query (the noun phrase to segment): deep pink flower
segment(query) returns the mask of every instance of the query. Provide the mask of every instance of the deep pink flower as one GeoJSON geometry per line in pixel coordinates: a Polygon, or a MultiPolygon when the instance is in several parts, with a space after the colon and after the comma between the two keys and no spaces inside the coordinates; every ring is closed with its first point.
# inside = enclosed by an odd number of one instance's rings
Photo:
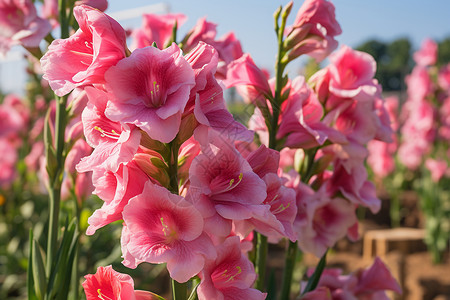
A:
{"type": "MultiPolygon", "coordinates": [[[[408,98],[406,103],[413,102],[421,102],[432,92],[433,88],[433,84],[430,75],[426,67],[420,66],[416,66],[411,73],[407,76],[405,80],[407,84],[407,90],[408,98]]],[[[409,105],[405,105],[405,109],[409,109],[409,105]]]]}
{"type": "Polygon", "coordinates": [[[37,16],[37,13],[33,1],[27,0],[2,0],[0,3],[0,54],[5,54],[10,48],[12,46],[20,44],[28,48],[37,48],[42,40],[51,30],[51,26],[49,22],[37,16]]]}
{"type": "Polygon", "coordinates": [[[225,79],[227,76],[227,69],[229,64],[233,61],[241,57],[243,53],[240,41],[238,40],[233,32],[229,32],[217,40],[212,44],[219,54],[219,59],[222,61],[219,64],[218,69],[216,73],[216,77],[220,79],[225,79]]]}
{"type": "Polygon", "coordinates": [[[253,171],[248,163],[235,148],[232,143],[216,133],[210,132],[203,135],[204,142],[200,142],[202,145],[202,153],[195,158],[191,165],[190,172],[190,185],[187,196],[188,201],[192,202],[205,218],[206,225],[205,227],[208,232],[223,236],[228,236],[231,231],[231,226],[232,220],[242,220],[249,219],[261,211],[259,207],[267,196],[265,183],[253,171]]]}
{"type": "MultiPolygon", "coordinates": [[[[342,300],[346,299],[377,300],[389,300],[386,294],[386,290],[390,290],[395,292],[401,294],[401,288],[384,263],[377,257],[372,265],[368,268],[364,269],[360,269],[348,275],[342,275],[342,270],[338,269],[325,269],[322,274],[317,287],[315,291],[324,291],[316,295],[326,297],[324,298],[312,298],[312,295],[315,295],[314,291],[306,294],[305,299],[323,299],[342,300]]],[[[312,276],[313,270],[308,270],[308,274],[312,276]]]]}
{"type": "Polygon", "coordinates": [[[438,82],[441,88],[448,91],[450,90],[450,63],[441,68],[439,71],[438,78],[438,82]]]}
{"type": "Polygon", "coordinates": [[[183,48],[184,52],[189,52],[196,47],[198,43],[202,41],[206,43],[210,44],[214,41],[216,34],[216,30],[217,24],[207,21],[205,17],[199,19],[194,27],[187,34],[188,38],[183,48]]]}
{"type": "Polygon", "coordinates": [[[157,299],[152,293],[145,291],[134,290],[134,282],[131,276],[116,271],[112,269],[112,266],[98,267],[96,274],[90,274],[85,276],[86,280],[82,283],[86,296],[87,300],[107,299],[116,300],[148,300],[157,299]]]}
{"type": "Polygon", "coordinates": [[[374,140],[369,142],[367,146],[369,153],[367,160],[367,162],[377,177],[384,178],[395,170],[395,162],[394,158],[397,147],[397,143],[388,143],[376,140],[374,140]]]}
{"type": "Polygon", "coordinates": [[[221,134],[231,140],[240,140],[249,142],[253,141],[253,133],[244,126],[235,120],[229,111],[227,110],[223,96],[223,88],[215,78],[215,74],[218,63],[217,51],[210,45],[200,42],[185,58],[193,68],[195,75],[195,84],[190,93],[190,97],[185,109],[184,116],[193,112],[197,121],[201,124],[213,129],[221,134]]]}
{"type": "Polygon", "coordinates": [[[335,243],[346,235],[348,230],[356,221],[355,210],[355,206],[343,199],[339,198],[332,198],[326,190],[326,185],[322,186],[318,191],[314,191],[311,187],[301,182],[298,176],[292,176],[293,172],[285,186],[294,188],[296,193],[297,214],[294,223],[294,229],[296,232],[299,247],[304,251],[312,253],[320,258],[325,252],[327,248],[334,246],[335,243]]]}
{"type": "Polygon", "coordinates": [[[175,43],[169,48],[162,50],[152,47],[137,49],[128,57],[119,62],[105,73],[106,85],[110,99],[105,114],[111,120],[124,123],[133,124],[145,131],[151,138],[166,143],[172,141],[178,133],[182,114],[189,98],[190,90],[195,85],[194,73],[190,65],[184,58],[181,51],[175,43]]]}
{"type": "Polygon", "coordinates": [[[58,39],[52,42],[47,53],[41,59],[42,68],[44,73],[44,77],[58,96],[62,96],[68,93],[76,87],[85,85],[100,84],[105,82],[104,77],[105,71],[125,57],[126,47],[126,37],[124,29],[114,20],[107,15],[94,8],[84,5],[74,7],[74,15],[80,27],[75,34],[67,39],[58,39]]]}
{"type": "Polygon", "coordinates": [[[141,193],[145,183],[151,179],[138,166],[134,160],[125,165],[121,164],[117,172],[113,172],[100,167],[93,170],[92,180],[95,188],[93,193],[100,197],[104,202],[101,208],[97,209],[88,219],[89,226],[86,232],[87,235],[93,235],[96,230],[112,222],[122,219],[122,212],[125,206],[131,198],[141,193]]]}
{"type": "Polygon", "coordinates": [[[266,295],[251,287],[256,278],[252,263],[242,253],[240,247],[240,242],[238,237],[230,237],[225,240],[223,244],[217,247],[217,258],[214,260],[209,260],[199,275],[201,282],[197,290],[198,294],[199,300],[207,300],[211,299],[224,300],[232,300],[265,299],[266,295]]]}
{"type": "Polygon", "coordinates": [[[253,103],[257,105],[265,105],[265,102],[268,97],[272,97],[272,92],[266,76],[264,72],[256,66],[249,54],[244,54],[243,56],[233,62],[228,66],[227,77],[224,82],[227,88],[236,87],[246,103],[253,103]]]}
{"type": "Polygon", "coordinates": [[[87,5],[99,10],[103,12],[104,11],[108,8],[108,1],[106,0],[79,0],[75,2],[75,5],[79,6],[80,5],[87,5]]]}
{"type": "Polygon", "coordinates": [[[4,188],[10,185],[14,181],[16,174],[16,165],[18,157],[17,151],[13,145],[6,139],[0,137],[0,153],[3,153],[0,156],[0,170],[1,168],[0,177],[0,187],[4,188]]]}
{"type": "Polygon", "coordinates": [[[277,134],[278,139],[286,138],[284,146],[294,148],[309,148],[321,145],[328,139],[334,142],[346,143],[346,139],[343,135],[326,125],[322,120],[324,113],[323,108],[316,96],[307,86],[303,77],[299,76],[294,79],[287,87],[291,89],[288,98],[281,106],[281,113],[279,121],[279,128],[277,134]]]}
{"type": "Polygon", "coordinates": [[[436,42],[429,38],[426,38],[422,43],[420,50],[414,53],[413,58],[417,65],[424,66],[424,67],[433,65],[436,63],[437,59],[438,46],[436,42]]]}
{"type": "Polygon", "coordinates": [[[176,21],[178,28],[183,25],[187,18],[184,14],[167,14],[163,15],[147,14],[143,14],[143,21],[141,27],[133,31],[134,47],[132,48],[143,48],[147,46],[151,46],[155,42],[159,49],[164,49],[171,37],[173,28],[176,21]]]}
{"type": "Polygon", "coordinates": [[[24,129],[25,121],[20,114],[18,110],[11,106],[6,103],[0,104],[0,138],[4,138],[13,135],[17,135],[20,131],[24,129]]]}
{"type": "Polygon", "coordinates": [[[194,207],[182,197],[171,193],[165,188],[146,182],[142,194],[136,196],[130,200],[123,213],[124,219],[129,235],[129,241],[125,240],[127,252],[138,260],[153,263],[166,263],[171,277],[179,282],[185,282],[198,273],[203,269],[206,259],[216,259],[216,252],[210,239],[203,231],[204,222],[202,216],[194,207]]]}
{"type": "Polygon", "coordinates": [[[330,76],[329,89],[335,96],[342,98],[352,98],[358,100],[372,99],[377,91],[377,86],[374,80],[376,69],[376,63],[372,56],[364,52],[354,50],[349,47],[344,45],[336,52],[330,56],[330,61],[331,63],[329,67],[330,76]]]}
{"type": "Polygon", "coordinates": [[[83,158],[77,166],[77,170],[80,172],[90,171],[98,167],[103,167],[114,172],[118,169],[120,164],[129,162],[137,151],[140,143],[141,133],[137,127],[131,124],[126,124],[112,121],[104,114],[108,100],[106,92],[90,87],[85,88],[89,98],[88,103],[82,114],[82,118],[84,134],[88,143],[91,147],[95,148],[91,155],[83,158]]]}

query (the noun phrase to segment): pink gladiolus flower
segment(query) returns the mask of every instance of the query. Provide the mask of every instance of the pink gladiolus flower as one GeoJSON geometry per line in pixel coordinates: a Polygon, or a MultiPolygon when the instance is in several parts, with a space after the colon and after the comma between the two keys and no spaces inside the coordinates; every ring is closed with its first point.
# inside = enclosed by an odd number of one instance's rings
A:
{"type": "Polygon", "coordinates": [[[90,171],[98,167],[103,167],[114,172],[118,169],[120,164],[129,162],[137,151],[141,137],[141,133],[139,129],[133,125],[111,121],[104,113],[106,108],[108,99],[106,93],[91,87],[87,87],[86,90],[89,98],[89,102],[82,114],[82,119],[84,130],[84,134],[88,143],[91,147],[95,148],[91,155],[83,158],[77,166],[77,170],[80,172],[90,171]]]}
{"type": "Polygon", "coordinates": [[[0,153],[3,153],[0,156],[0,170],[1,168],[0,177],[0,187],[4,188],[10,185],[14,181],[16,174],[16,163],[18,158],[17,151],[11,143],[6,139],[0,138],[0,153]]]}
{"type": "Polygon", "coordinates": [[[341,134],[335,130],[328,127],[321,121],[324,113],[322,107],[315,95],[306,85],[303,77],[299,76],[292,81],[288,87],[291,89],[288,99],[282,104],[279,129],[277,133],[277,138],[280,139],[287,136],[285,146],[293,148],[308,148],[322,145],[328,139],[333,141],[342,143],[346,142],[346,138],[341,134]]]}
{"type": "Polygon", "coordinates": [[[212,44],[219,54],[220,62],[216,73],[216,77],[220,79],[225,79],[227,76],[227,69],[229,64],[233,61],[241,57],[243,53],[240,41],[236,38],[234,32],[229,32],[217,40],[212,44]]]}
{"type": "Polygon", "coordinates": [[[337,46],[337,41],[333,38],[342,33],[340,26],[335,17],[335,7],[330,1],[324,0],[306,0],[299,10],[293,25],[288,27],[286,30],[287,37],[286,41],[288,49],[293,48],[288,54],[290,61],[303,54],[307,54],[313,57],[318,61],[322,60],[332,52],[337,46]]]}
{"type": "Polygon", "coordinates": [[[93,193],[99,196],[104,202],[101,208],[97,209],[88,220],[89,226],[86,232],[87,235],[93,235],[96,230],[112,222],[122,219],[122,212],[125,206],[131,198],[141,193],[144,185],[150,179],[138,166],[133,160],[124,166],[122,163],[116,173],[99,167],[93,170],[92,180],[95,188],[93,193]]]}
{"type": "Polygon", "coordinates": [[[415,62],[420,66],[427,67],[425,66],[430,66],[435,64],[437,60],[438,45],[432,39],[428,38],[422,42],[422,44],[420,50],[414,53],[413,57],[415,62]]]}
{"type": "Polygon", "coordinates": [[[0,138],[4,138],[19,133],[23,128],[24,130],[25,121],[16,109],[6,103],[0,104],[0,138]]]}
{"type": "Polygon", "coordinates": [[[268,97],[272,97],[272,92],[266,76],[264,72],[256,66],[249,54],[244,54],[242,57],[234,61],[228,66],[227,77],[224,82],[227,88],[236,87],[246,103],[253,103],[257,105],[265,105],[265,102],[268,97]]]}
{"type": "Polygon", "coordinates": [[[121,247],[126,247],[128,255],[131,255],[140,261],[145,261],[151,263],[166,263],[171,277],[179,282],[185,282],[198,273],[203,269],[206,259],[216,259],[216,252],[212,242],[203,230],[204,223],[201,214],[188,202],[182,197],[171,193],[165,188],[146,182],[142,194],[138,195],[131,199],[125,208],[123,214],[129,237],[128,243],[121,247]]]}
{"type": "Polygon", "coordinates": [[[244,126],[235,120],[231,114],[226,108],[223,96],[223,87],[217,81],[214,75],[216,71],[218,61],[217,52],[213,47],[207,44],[200,42],[195,49],[194,49],[186,56],[186,60],[190,63],[194,71],[196,83],[190,93],[190,97],[185,109],[184,116],[188,115],[193,112],[197,121],[201,124],[211,128],[225,136],[231,140],[240,140],[249,142],[253,141],[253,134],[244,126]]]}
{"type": "Polygon", "coordinates": [[[291,177],[285,186],[294,188],[296,193],[297,214],[294,223],[294,230],[296,231],[299,247],[304,251],[312,253],[318,257],[322,256],[328,248],[334,246],[335,243],[346,235],[348,230],[356,221],[355,210],[355,206],[343,199],[339,198],[331,198],[326,190],[326,185],[321,188],[317,191],[315,191],[307,185],[300,182],[298,175],[291,177]]]}
{"type": "Polygon", "coordinates": [[[103,12],[104,11],[108,8],[108,1],[106,0],[79,0],[75,2],[76,7],[77,6],[83,5],[87,5],[99,10],[103,12]]]}
{"type": "Polygon", "coordinates": [[[433,88],[433,84],[427,69],[421,66],[417,66],[413,69],[412,73],[407,76],[405,80],[407,84],[407,89],[408,99],[405,105],[406,109],[410,109],[409,105],[414,105],[407,103],[414,102],[421,102],[432,92],[433,88]]]}
{"type": "Polygon", "coordinates": [[[239,237],[230,237],[225,240],[223,244],[217,247],[217,258],[214,260],[209,260],[199,275],[201,282],[197,290],[198,294],[199,300],[219,299],[228,300],[244,300],[253,299],[251,300],[265,299],[266,295],[251,287],[256,278],[252,263],[243,255],[240,249],[239,237]]]}
{"type": "MultiPolygon", "coordinates": [[[[305,295],[305,299],[324,299],[341,300],[345,299],[378,300],[389,300],[386,294],[386,290],[390,290],[395,292],[401,294],[401,288],[384,263],[377,257],[372,266],[366,269],[360,269],[348,275],[342,275],[341,269],[325,269],[322,274],[317,287],[315,290],[305,295]],[[312,295],[316,295],[314,291],[323,291],[316,296],[322,295],[326,298],[312,298],[312,295]]],[[[312,276],[313,270],[308,270],[308,274],[312,276]]]]}
{"type": "Polygon", "coordinates": [[[171,37],[173,28],[176,21],[178,28],[184,24],[187,18],[184,14],[170,14],[162,15],[148,14],[144,14],[141,28],[139,28],[133,31],[134,47],[132,48],[143,48],[152,45],[154,41],[159,49],[164,49],[171,37]]]}
{"type": "Polygon", "coordinates": [[[263,208],[259,207],[266,198],[266,187],[263,181],[252,170],[249,164],[239,153],[230,142],[213,132],[209,132],[209,136],[201,136],[206,143],[202,143],[202,153],[194,159],[191,165],[190,172],[190,186],[188,191],[187,198],[201,212],[205,219],[206,224],[205,229],[210,233],[225,236],[230,234],[232,220],[241,220],[250,219],[256,213],[260,213],[263,208]]]}
{"type": "Polygon", "coordinates": [[[376,71],[376,63],[373,57],[366,53],[354,50],[349,47],[344,45],[336,52],[331,55],[330,58],[331,63],[329,67],[330,76],[329,89],[335,96],[342,98],[351,98],[358,100],[372,99],[377,91],[377,87],[373,79],[376,71]]]}
{"type": "Polygon", "coordinates": [[[367,162],[377,177],[384,178],[395,170],[395,163],[394,156],[397,149],[397,143],[387,143],[380,141],[374,140],[369,142],[367,146],[369,153],[367,160],[367,162]]]}
{"type": "Polygon", "coordinates": [[[124,29],[114,20],[107,15],[98,10],[85,5],[81,5],[74,8],[74,15],[80,27],[75,34],[68,38],[63,40],[59,39],[52,42],[47,53],[41,59],[42,68],[44,73],[44,77],[58,96],[62,96],[68,93],[76,87],[95,84],[100,84],[105,82],[104,77],[105,71],[125,57],[126,47],[126,37],[124,29]]]}
{"type": "Polygon", "coordinates": [[[438,76],[438,82],[441,88],[450,92],[450,64],[447,64],[440,69],[438,76]]]}
{"type": "Polygon", "coordinates": [[[437,160],[429,158],[425,161],[425,165],[427,169],[431,172],[431,177],[434,182],[439,182],[440,179],[445,175],[448,168],[447,162],[444,160],[437,160]]]}
{"type": "Polygon", "coordinates": [[[373,214],[377,213],[381,207],[381,200],[376,196],[375,186],[371,182],[367,180],[367,171],[363,164],[357,162],[352,166],[347,162],[338,160],[334,164],[334,169],[335,169],[328,185],[328,193],[332,195],[338,191],[343,194],[344,197],[356,205],[361,205],[370,209],[373,214]]]}
{"type": "Polygon", "coordinates": [[[0,33],[0,54],[5,54],[12,46],[20,44],[27,48],[37,48],[42,40],[51,30],[51,26],[49,22],[37,16],[37,13],[33,1],[27,0],[2,0],[0,3],[0,24],[1,28],[0,33]]]}
{"type": "Polygon", "coordinates": [[[181,121],[181,117],[189,97],[190,91],[195,83],[194,74],[192,68],[182,55],[181,51],[175,43],[169,48],[162,50],[152,47],[137,49],[128,57],[119,62],[105,73],[106,85],[110,99],[105,114],[111,120],[124,123],[133,124],[145,131],[151,138],[166,143],[172,141],[178,132],[181,121]]]}
{"type": "Polygon", "coordinates": [[[184,48],[183,48],[185,52],[189,52],[196,47],[198,43],[202,41],[208,44],[212,44],[215,38],[216,34],[216,30],[217,24],[207,21],[205,17],[199,19],[193,29],[187,34],[189,37],[186,42],[184,48]]]}
{"type": "Polygon", "coordinates": [[[131,276],[116,271],[112,269],[111,265],[106,267],[99,267],[94,275],[90,274],[85,276],[86,280],[82,283],[86,296],[87,300],[109,299],[134,300],[147,300],[158,299],[151,292],[136,290],[134,290],[134,282],[131,276]]]}

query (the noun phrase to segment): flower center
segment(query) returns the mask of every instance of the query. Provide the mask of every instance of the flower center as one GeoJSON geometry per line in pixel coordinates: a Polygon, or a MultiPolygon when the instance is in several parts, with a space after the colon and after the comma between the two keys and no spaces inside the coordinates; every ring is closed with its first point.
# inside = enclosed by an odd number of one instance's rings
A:
{"type": "Polygon", "coordinates": [[[162,94],[160,89],[160,85],[156,82],[158,81],[153,81],[152,87],[150,89],[150,106],[156,108],[161,106],[165,103],[163,103],[162,94]]]}
{"type": "Polygon", "coordinates": [[[104,300],[113,300],[113,299],[103,294],[102,293],[100,287],[98,290],[97,288],[98,297],[99,299],[104,300]]]}
{"type": "Polygon", "coordinates": [[[242,270],[240,266],[236,266],[235,269],[237,270],[234,274],[228,273],[228,270],[223,271],[219,278],[225,279],[228,278],[225,282],[226,283],[232,281],[234,281],[234,278],[240,274],[241,272],[242,274],[242,270]]]}
{"type": "Polygon", "coordinates": [[[111,132],[106,131],[101,128],[97,126],[94,126],[94,130],[96,130],[100,132],[101,133],[101,137],[108,137],[113,139],[117,139],[118,140],[120,136],[119,132],[118,134],[113,128],[111,131],[111,132]]]}

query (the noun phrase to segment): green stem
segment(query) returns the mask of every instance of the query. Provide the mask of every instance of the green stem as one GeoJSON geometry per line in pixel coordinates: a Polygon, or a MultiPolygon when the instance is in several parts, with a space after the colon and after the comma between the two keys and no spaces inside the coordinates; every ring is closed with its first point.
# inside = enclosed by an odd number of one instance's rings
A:
{"type": "Polygon", "coordinates": [[[256,249],[256,258],[255,271],[258,276],[256,280],[255,286],[258,290],[262,291],[265,290],[265,283],[266,267],[266,263],[268,250],[268,246],[267,237],[257,232],[256,236],[257,240],[256,249]]]}
{"type": "Polygon", "coordinates": [[[186,300],[187,298],[187,283],[180,283],[173,279],[172,280],[172,285],[173,299],[176,300],[186,300]]]}
{"type": "Polygon", "coordinates": [[[289,241],[289,244],[288,249],[286,254],[284,271],[283,274],[283,281],[281,295],[280,299],[282,300],[289,299],[294,268],[295,266],[298,249],[298,247],[297,242],[293,242],[289,241]]]}
{"type": "MultiPolygon", "coordinates": [[[[48,275],[50,275],[54,259],[56,255],[56,248],[59,225],[59,216],[61,196],[62,175],[64,167],[64,158],[63,154],[64,148],[64,134],[67,120],[66,119],[66,111],[65,111],[67,96],[62,97],[57,97],[55,128],[55,152],[56,166],[52,166],[48,164],[49,168],[55,168],[49,181],[49,202],[50,209],[48,238],[46,270],[48,275]]],[[[49,164],[49,157],[47,161],[49,164]]]]}
{"type": "MultiPolygon", "coordinates": [[[[277,12],[275,19],[278,43],[278,52],[275,66],[276,78],[274,96],[273,100],[271,101],[272,111],[272,116],[270,120],[269,133],[269,148],[273,149],[277,149],[277,141],[276,136],[281,103],[281,93],[283,86],[283,74],[285,65],[280,62],[284,54],[283,41],[283,36],[286,23],[286,17],[282,18],[282,22],[280,27],[278,27],[278,22],[279,12],[277,12]]],[[[266,237],[261,234],[257,233],[256,257],[255,270],[258,276],[256,282],[256,288],[261,291],[264,291],[266,270],[266,264],[268,249],[267,237],[266,237]]]]}

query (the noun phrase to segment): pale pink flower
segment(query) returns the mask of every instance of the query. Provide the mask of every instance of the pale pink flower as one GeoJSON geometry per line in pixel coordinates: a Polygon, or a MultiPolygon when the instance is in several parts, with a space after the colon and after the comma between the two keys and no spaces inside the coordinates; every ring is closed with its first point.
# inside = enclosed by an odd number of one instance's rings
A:
{"type": "Polygon", "coordinates": [[[178,133],[181,121],[181,116],[188,100],[191,88],[195,85],[194,73],[191,67],[176,44],[172,44],[169,48],[162,50],[152,47],[137,49],[128,57],[120,61],[105,73],[106,83],[109,99],[105,114],[111,120],[124,123],[133,124],[143,130],[153,139],[166,143],[172,141],[178,133]]]}
{"type": "Polygon", "coordinates": [[[293,25],[286,29],[287,38],[286,39],[288,48],[293,48],[288,54],[289,61],[303,54],[307,54],[313,57],[318,61],[322,60],[332,52],[337,46],[337,41],[333,38],[342,33],[340,26],[335,17],[335,7],[330,1],[324,0],[306,0],[299,10],[293,25]]]}
{"type": "Polygon", "coordinates": [[[147,46],[151,46],[155,42],[159,49],[164,49],[164,48],[170,40],[175,23],[177,23],[178,28],[184,24],[187,18],[184,14],[168,14],[162,15],[148,14],[144,14],[142,17],[143,19],[141,27],[133,31],[132,35],[134,40],[134,46],[131,48],[143,48],[147,46]]]}
{"type": "Polygon", "coordinates": [[[41,59],[42,68],[44,73],[44,77],[58,96],[62,96],[68,93],[76,87],[105,83],[104,74],[110,67],[126,56],[126,37],[124,29],[114,20],[107,15],[94,8],[84,5],[74,7],[74,15],[80,27],[76,33],[67,39],[58,39],[52,42],[47,53],[41,59]]]}
{"type": "Polygon", "coordinates": [[[427,169],[431,172],[431,177],[434,182],[439,182],[440,179],[445,175],[448,168],[448,163],[444,160],[437,160],[430,158],[429,158],[425,161],[425,165],[427,169]]]}
{"type": "Polygon", "coordinates": [[[59,9],[58,4],[58,0],[45,0],[43,1],[42,12],[43,18],[50,19],[50,23],[52,24],[52,27],[56,27],[58,25],[59,9]]]}
{"type": "Polygon", "coordinates": [[[38,48],[41,41],[51,30],[51,26],[49,22],[37,16],[37,13],[33,1],[27,0],[2,0],[0,3],[0,54],[5,54],[13,45],[21,45],[27,48],[38,48]]]}
{"type": "Polygon", "coordinates": [[[31,150],[27,155],[24,160],[28,170],[33,172],[37,170],[39,165],[39,161],[40,157],[44,154],[44,149],[45,147],[43,142],[41,141],[37,141],[32,144],[32,146],[31,150]]]}
{"type": "Polygon", "coordinates": [[[424,67],[433,65],[436,63],[437,59],[438,46],[436,42],[429,38],[426,38],[422,43],[420,50],[416,51],[413,55],[414,61],[415,61],[417,65],[424,66],[424,67]]]}
{"type": "Polygon", "coordinates": [[[212,242],[203,230],[204,223],[201,215],[194,207],[182,197],[171,193],[165,188],[146,182],[142,194],[136,196],[130,200],[123,213],[129,236],[128,242],[125,246],[128,254],[140,261],[152,263],[167,263],[167,268],[172,278],[179,282],[185,282],[200,272],[204,267],[206,259],[216,259],[216,252],[212,242]]]}
{"type": "Polygon", "coordinates": [[[158,299],[151,292],[136,290],[134,290],[134,280],[127,274],[120,273],[112,269],[111,265],[106,267],[98,267],[96,274],[90,274],[85,276],[85,280],[82,284],[86,295],[87,300],[107,299],[136,300],[151,300],[158,299]]]}
{"type": "Polygon", "coordinates": [[[241,220],[250,219],[256,213],[260,213],[263,208],[259,207],[266,198],[266,187],[263,180],[253,172],[251,167],[247,161],[241,156],[232,143],[216,133],[210,132],[201,137],[205,141],[202,143],[202,153],[195,158],[191,165],[190,172],[190,185],[187,196],[188,201],[192,202],[205,218],[207,232],[223,236],[228,236],[231,230],[232,220],[241,220]]]}
{"type": "Polygon", "coordinates": [[[242,253],[240,247],[240,242],[238,237],[230,237],[225,240],[223,244],[217,247],[217,258],[214,260],[208,260],[203,269],[199,274],[201,281],[197,291],[199,300],[207,300],[211,299],[224,300],[244,300],[253,299],[251,300],[265,299],[266,295],[251,287],[256,278],[252,263],[242,253]]]}

